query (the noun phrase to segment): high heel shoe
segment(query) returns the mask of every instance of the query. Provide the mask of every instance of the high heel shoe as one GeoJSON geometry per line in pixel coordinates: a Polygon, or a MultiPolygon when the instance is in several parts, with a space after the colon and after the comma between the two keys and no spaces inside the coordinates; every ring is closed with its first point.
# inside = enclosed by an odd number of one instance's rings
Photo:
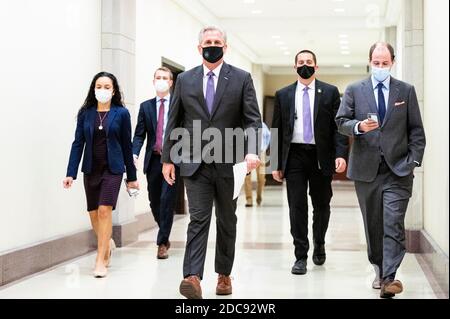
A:
{"type": "Polygon", "coordinates": [[[116,245],[113,239],[111,237],[110,242],[109,257],[107,261],[106,260],[105,265],[106,267],[110,267],[110,263],[113,251],[116,249],[116,245]]]}
{"type": "Polygon", "coordinates": [[[108,272],[106,268],[105,269],[104,271],[98,271],[94,270],[93,274],[95,278],[105,278],[107,276],[107,272],[108,272]]]}

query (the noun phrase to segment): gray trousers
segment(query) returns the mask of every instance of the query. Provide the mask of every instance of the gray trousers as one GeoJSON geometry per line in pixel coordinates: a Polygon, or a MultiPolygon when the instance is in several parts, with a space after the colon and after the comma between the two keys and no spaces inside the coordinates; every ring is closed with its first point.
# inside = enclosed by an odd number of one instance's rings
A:
{"type": "Polygon", "coordinates": [[[379,268],[381,278],[394,277],[403,259],[406,252],[405,243],[405,232],[404,221],[409,199],[412,195],[413,177],[413,173],[404,177],[400,177],[391,172],[387,164],[382,160],[376,179],[372,182],[365,182],[355,181],[355,186],[359,203],[363,218],[368,251],[368,259],[374,266],[379,268]]]}
{"type": "Polygon", "coordinates": [[[215,270],[217,274],[230,275],[233,265],[235,252],[236,230],[237,218],[235,213],[237,200],[233,200],[234,179],[219,176],[216,168],[214,164],[202,164],[193,176],[184,178],[189,204],[190,221],[187,232],[187,240],[184,259],[183,274],[185,278],[190,275],[197,275],[203,279],[204,266],[206,255],[210,222],[211,222],[212,208],[214,202],[215,205],[217,233],[215,255],[215,270]]]}

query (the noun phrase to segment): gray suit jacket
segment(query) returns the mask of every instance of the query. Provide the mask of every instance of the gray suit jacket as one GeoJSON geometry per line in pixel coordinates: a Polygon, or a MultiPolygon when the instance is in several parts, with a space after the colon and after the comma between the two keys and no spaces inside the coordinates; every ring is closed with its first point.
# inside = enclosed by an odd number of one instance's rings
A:
{"type": "Polygon", "coordinates": [[[350,85],[346,90],[336,117],[336,121],[340,133],[354,138],[349,158],[348,177],[353,180],[367,182],[371,182],[376,178],[382,154],[393,173],[401,177],[409,175],[415,167],[421,165],[425,147],[425,135],[415,89],[411,85],[391,77],[389,96],[386,115],[383,123],[380,128],[365,134],[359,135],[354,134],[355,125],[360,121],[367,119],[367,113],[378,113],[371,78],[350,85]]]}
{"type": "Polygon", "coordinates": [[[183,157],[180,166],[180,176],[192,176],[197,170],[201,164],[202,154],[210,151],[208,144],[213,140],[222,144],[221,161],[214,161],[216,167],[219,174],[224,177],[233,177],[233,164],[242,161],[247,153],[258,154],[257,145],[259,138],[246,140],[238,140],[229,134],[225,134],[227,130],[239,128],[243,130],[250,128],[257,130],[262,127],[261,116],[252,79],[250,74],[240,69],[224,63],[219,76],[212,112],[211,115],[207,108],[203,91],[203,65],[199,66],[183,73],[178,76],[171,102],[163,148],[162,161],[167,164],[175,161],[170,155],[172,148],[177,141],[170,138],[171,132],[176,128],[182,127],[189,136],[183,136],[183,147],[189,149],[189,159],[183,157]],[[213,137],[203,140],[201,136],[194,136],[194,121],[200,122],[202,136],[207,128],[212,128],[221,133],[218,141],[213,137]],[[237,145],[244,145],[243,152],[237,151],[237,145]],[[225,158],[232,154],[231,162],[225,158]],[[202,146],[195,148],[195,143],[202,146]]]}

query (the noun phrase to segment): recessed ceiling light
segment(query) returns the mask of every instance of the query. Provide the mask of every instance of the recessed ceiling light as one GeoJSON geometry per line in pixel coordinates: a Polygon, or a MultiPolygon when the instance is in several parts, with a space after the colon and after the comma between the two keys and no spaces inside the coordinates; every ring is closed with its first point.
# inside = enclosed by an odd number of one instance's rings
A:
{"type": "Polygon", "coordinates": [[[244,3],[247,4],[254,4],[255,2],[255,0],[244,0],[244,3]]]}
{"type": "Polygon", "coordinates": [[[278,35],[274,35],[273,34],[272,39],[279,39],[282,37],[278,35]]]}
{"type": "Polygon", "coordinates": [[[349,46],[341,46],[341,50],[346,51],[348,51],[350,49],[349,46]]]}
{"type": "Polygon", "coordinates": [[[283,46],[285,47],[280,47],[280,50],[285,51],[289,49],[290,48],[283,46]]]}
{"type": "Polygon", "coordinates": [[[283,45],[286,43],[283,41],[276,41],[276,45],[283,45]]]}
{"type": "Polygon", "coordinates": [[[339,13],[344,13],[345,11],[345,9],[343,8],[336,8],[335,7],[334,12],[339,13]]]}
{"type": "Polygon", "coordinates": [[[341,51],[341,54],[344,55],[349,55],[350,53],[350,51],[341,51]]]}
{"type": "Polygon", "coordinates": [[[348,38],[348,35],[346,34],[341,34],[340,33],[339,38],[344,39],[344,38],[348,38]]]}
{"type": "Polygon", "coordinates": [[[343,67],[345,68],[349,68],[352,66],[349,64],[344,64],[343,67]]]}
{"type": "Polygon", "coordinates": [[[286,52],[285,50],[284,55],[291,55],[291,52],[287,51],[286,52]]]}
{"type": "Polygon", "coordinates": [[[251,13],[257,15],[262,13],[262,10],[252,10],[251,13]]]}

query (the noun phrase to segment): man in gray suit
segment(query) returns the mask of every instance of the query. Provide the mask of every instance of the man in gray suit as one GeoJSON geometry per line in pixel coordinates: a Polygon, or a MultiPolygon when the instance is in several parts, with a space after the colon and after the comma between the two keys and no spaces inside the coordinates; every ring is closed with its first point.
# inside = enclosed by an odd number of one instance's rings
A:
{"type": "Polygon", "coordinates": [[[380,298],[390,298],[403,291],[402,283],[394,278],[406,252],[404,220],[409,199],[412,193],[414,167],[421,166],[425,145],[425,136],[415,89],[411,85],[393,78],[390,73],[395,57],[391,44],[378,42],[370,48],[369,59],[372,70],[372,77],[350,85],[347,89],[336,117],[339,132],[354,138],[349,160],[348,177],[355,181],[355,187],[364,222],[369,260],[375,269],[376,277],[372,285],[373,289],[381,289],[380,298]]]}
{"type": "Polygon", "coordinates": [[[200,281],[203,275],[213,203],[215,203],[217,235],[216,242],[215,271],[219,274],[216,295],[228,295],[232,293],[232,288],[230,276],[234,260],[237,218],[235,214],[236,202],[233,198],[234,181],[233,176],[233,164],[246,160],[248,173],[260,165],[257,149],[257,135],[254,139],[249,138],[251,134],[230,136],[229,132],[239,128],[241,132],[258,131],[262,126],[261,118],[251,75],[247,72],[225,63],[223,56],[227,49],[226,32],[216,27],[205,27],[200,32],[198,49],[203,58],[203,64],[179,75],[176,83],[168,119],[162,157],[164,177],[169,184],[173,184],[175,179],[175,169],[174,164],[176,155],[175,146],[181,143],[183,152],[180,165],[180,173],[184,178],[189,204],[190,222],[188,228],[183,270],[184,278],[180,285],[180,293],[188,299],[202,299],[200,281]],[[184,129],[182,141],[177,141],[171,132],[178,127],[184,129]],[[212,148],[212,143],[217,146],[223,150],[212,148]],[[188,156],[184,154],[186,147],[188,156]]]}

